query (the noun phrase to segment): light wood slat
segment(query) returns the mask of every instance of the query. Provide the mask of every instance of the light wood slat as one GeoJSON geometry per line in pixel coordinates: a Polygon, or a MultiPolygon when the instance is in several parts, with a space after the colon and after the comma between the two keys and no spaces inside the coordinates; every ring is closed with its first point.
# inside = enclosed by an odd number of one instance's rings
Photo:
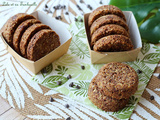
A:
{"type": "Polygon", "coordinates": [[[10,109],[6,112],[0,116],[0,120],[22,120],[26,117],[23,116],[12,108],[10,109]]]}
{"type": "Polygon", "coordinates": [[[1,100],[0,109],[0,120],[5,120],[3,119],[14,120],[31,120],[29,118],[25,117],[20,114],[9,105],[0,95],[0,102],[1,100]],[[12,115],[11,119],[8,119],[8,117],[7,118],[8,114],[10,114],[11,117],[12,115]]]}
{"type": "Polygon", "coordinates": [[[27,117],[25,117],[21,115],[18,116],[12,120],[23,120],[27,117]]]}
{"type": "Polygon", "coordinates": [[[0,115],[1,115],[5,112],[11,108],[11,107],[0,95],[0,115]]]}

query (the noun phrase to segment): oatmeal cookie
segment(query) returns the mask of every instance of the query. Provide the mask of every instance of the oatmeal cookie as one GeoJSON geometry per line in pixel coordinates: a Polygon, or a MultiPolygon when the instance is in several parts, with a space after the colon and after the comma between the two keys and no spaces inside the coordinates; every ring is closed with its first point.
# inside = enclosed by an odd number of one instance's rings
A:
{"type": "Polygon", "coordinates": [[[8,20],[4,26],[4,31],[3,29],[2,34],[5,39],[10,46],[13,47],[13,36],[15,31],[18,26],[19,25],[24,21],[28,19],[36,19],[34,16],[23,13],[19,13],[13,16],[8,20]]]}
{"type": "Polygon", "coordinates": [[[14,35],[13,36],[13,46],[16,52],[20,54],[20,51],[19,46],[21,38],[26,29],[32,25],[36,23],[41,23],[39,20],[35,19],[30,19],[28,20],[27,20],[23,22],[19,25],[15,31],[14,35]]]}
{"type": "Polygon", "coordinates": [[[60,44],[59,36],[52,30],[42,29],[44,30],[41,30],[34,35],[31,39],[28,45],[27,50],[27,58],[30,60],[36,61],[43,57],[61,45],[60,44]]]}
{"type": "Polygon", "coordinates": [[[109,111],[114,112],[119,110],[125,107],[129,100],[130,99],[117,99],[110,97],[106,95],[105,94],[102,90],[99,89],[97,84],[96,81],[96,76],[91,82],[89,86],[88,93],[88,97],[94,105],[95,105],[99,108],[107,112],[109,111]]]}
{"type": "Polygon", "coordinates": [[[106,64],[100,69],[96,79],[96,81],[98,88],[104,92],[104,94],[110,97],[117,99],[127,99],[136,92],[136,91],[138,87],[138,76],[136,72],[133,68],[126,64],[117,62],[112,62],[107,64],[106,64]]]}
{"type": "Polygon", "coordinates": [[[124,19],[125,22],[126,20],[126,19],[123,13],[118,7],[111,5],[103,5],[105,6],[101,6],[94,10],[89,16],[88,21],[88,25],[91,26],[94,21],[100,17],[108,14],[113,14],[119,16],[124,19]]]}
{"type": "Polygon", "coordinates": [[[20,45],[20,51],[23,57],[26,57],[28,55],[26,53],[28,52],[26,52],[28,44],[33,36],[39,31],[43,29],[52,29],[50,27],[44,24],[38,23],[36,24],[34,24],[28,28],[27,29],[23,34],[21,38],[20,45]]]}
{"type": "Polygon", "coordinates": [[[97,41],[96,42],[93,47],[94,52],[95,51],[104,52],[113,52],[126,51],[133,50],[133,45],[129,37],[127,37],[123,35],[111,35],[104,37],[100,39],[97,41]]]}
{"type": "Polygon", "coordinates": [[[121,26],[127,30],[125,31],[129,31],[128,25],[126,23],[123,19],[116,15],[114,15],[108,14],[110,15],[106,15],[101,17],[94,21],[92,25],[91,26],[90,31],[91,35],[99,28],[102,26],[109,24],[116,24],[121,26]]]}
{"type": "Polygon", "coordinates": [[[97,41],[101,38],[109,35],[116,35],[114,34],[119,35],[123,35],[129,37],[129,33],[122,27],[118,25],[114,24],[107,24],[109,25],[105,25],[97,29],[91,37],[91,47],[93,47],[96,41],[97,41]]]}

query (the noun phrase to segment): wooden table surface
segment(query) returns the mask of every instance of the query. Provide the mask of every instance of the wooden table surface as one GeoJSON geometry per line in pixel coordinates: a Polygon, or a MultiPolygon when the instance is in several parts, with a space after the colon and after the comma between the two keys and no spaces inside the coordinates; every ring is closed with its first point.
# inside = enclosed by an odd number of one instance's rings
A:
{"type": "Polygon", "coordinates": [[[19,113],[13,108],[0,96],[0,120],[30,120],[30,119],[24,116],[23,116],[19,113]]]}

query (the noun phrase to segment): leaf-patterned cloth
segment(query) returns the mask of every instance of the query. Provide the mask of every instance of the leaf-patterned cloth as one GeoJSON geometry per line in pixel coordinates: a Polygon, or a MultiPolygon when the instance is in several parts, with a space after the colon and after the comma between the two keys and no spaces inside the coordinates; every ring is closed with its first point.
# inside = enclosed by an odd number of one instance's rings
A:
{"type": "MultiPolygon", "coordinates": [[[[82,22],[77,21],[77,22],[71,24],[69,29],[73,36],[68,52],[48,66],[43,69],[40,73],[33,77],[32,76],[32,80],[37,82],[47,87],[60,92],[70,97],[71,98],[96,109],[100,112],[104,112],[99,109],[91,103],[87,96],[88,88],[89,84],[93,77],[97,74],[99,70],[104,64],[91,64],[90,56],[89,53],[87,45],[87,40],[85,32],[84,25],[82,22]],[[69,86],[72,81],[74,84],[73,88],[69,86]],[[80,67],[85,66],[84,70],[80,67]],[[77,89],[77,84],[80,88],[81,89],[77,89]]],[[[139,100],[157,65],[159,61],[160,57],[160,48],[152,44],[144,43],[140,53],[139,54],[136,61],[131,62],[127,62],[125,63],[131,66],[136,70],[134,71],[141,70],[142,74],[138,74],[139,78],[139,82],[138,89],[134,96],[131,96],[129,102],[125,108],[117,112],[106,112],[106,114],[112,115],[117,118],[120,119],[129,119],[132,113],[134,108],[139,100]]],[[[78,17],[79,20],[82,17],[78,17]]]]}

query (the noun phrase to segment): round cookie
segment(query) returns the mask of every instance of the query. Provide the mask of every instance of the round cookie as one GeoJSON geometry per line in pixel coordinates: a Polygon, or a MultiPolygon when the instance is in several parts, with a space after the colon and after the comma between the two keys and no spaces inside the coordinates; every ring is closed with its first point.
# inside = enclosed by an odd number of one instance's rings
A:
{"type": "Polygon", "coordinates": [[[13,40],[13,35],[15,31],[18,26],[19,25],[24,21],[28,19],[36,19],[34,16],[23,13],[19,13],[13,16],[8,20],[4,26],[4,29],[2,33],[3,36],[7,42],[12,48],[13,44],[13,42],[12,44],[13,40]]]}
{"type": "Polygon", "coordinates": [[[60,42],[59,37],[53,30],[49,30],[46,29],[42,30],[41,30],[34,35],[30,41],[27,48],[27,57],[30,61],[31,60],[35,61],[41,58],[49,53],[55,49],[59,46],[60,46],[60,42]]]}
{"type": "Polygon", "coordinates": [[[104,37],[100,39],[94,44],[93,49],[94,51],[105,52],[113,52],[126,51],[133,50],[133,45],[129,37],[127,37],[123,35],[111,35],[104,37]]]}
{"type": "Polygon", "coordinates": [[[26,29],[32,25],[36,23],[41,23],[39,20],[35,19],[31,19],[27,20],[21,23],[17,28],[14,33],[13,38],[13,46],[16,52],[18,52],[20,54],[19,44],[22,36],[26,29]]]}
{"type": "Polygon", "coordinates": [[[112,15],[111,14],[103,16],[102,16],[96,20],[95,20],[91,26],[90,31],[91,35],[99,28],[102,26],[109,24],[116,24],[121,26],[127,30],[125,31],[129,31],[128,25],[126,23],[123,19],[116,15],[112,15]]]}
{"type": "Polygon", "coordinates": [[[88,93],[88,97],[94,105],[95,105],[99,108],[107,112],[109,111],[114,112],[115,112],[125,107],[129,100],[130,99],[118,99],[112,98],[108,96],[105,95],[103,91],[99,89],[96,83],[96,76],[91,82],[89,86],[88,93]]]}
{"type": "Polygon", "coordinates": [[[38,23],[36,24],[34,24],[27,29],[23,34],[21,38],[20,45],[20,51],[23,57],[26,57],[27,56],[26,52],[27,54],[27,48],[28,44],[33,36],[39,31],[43,29],[52,29],[50,27],[44,24],[38,23]]]}
{"type": "Polygon", "coordinates": [[[96,82],[100,90],[104,92],[107,96],[117,99],[121,99],[123,98],[127,99],[136,92],[136,91],[138,87],[138,76],[136,72],[133,68],[126,64],[122,63],[115,62],[111,62],[111,63],[106,64],[100,69],[96,79],[96,82]]]}
{"type": "Polygon", "coordinates": [[[122,35],[129,37],[129,33],[122,27],[118,25],[114,24],[107,24],[109,25],[105,25],[99,28],[95,31],[91,37],[91,47],[93,47],[96,41],[97,41],[101,38],[109,35],[113,35],[117,34],[122,35]]]}
{"type": "Polygon", "coordinates": [[[123,13],[118,7],[111,5],[103,5],[105,6],[101,6],[94,10],[89,16],[88,21],[88,25],[91,26],[94,21],[100,17],[108,14],[114,14],[118,16],[119,16],[124,19],[125,22],[126,20],[126,19],[123,13]]]}

